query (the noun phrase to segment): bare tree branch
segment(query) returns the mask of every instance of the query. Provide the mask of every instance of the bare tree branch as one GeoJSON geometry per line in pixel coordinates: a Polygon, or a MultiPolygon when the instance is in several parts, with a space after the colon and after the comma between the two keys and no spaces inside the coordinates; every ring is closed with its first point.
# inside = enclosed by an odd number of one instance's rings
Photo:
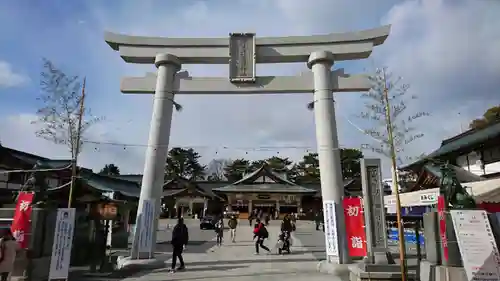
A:
{"type": "Polygon", "coordinates": [[[84,108],[82,118],[82,126],[80,132],[78,132],[78,120],[80,117],[80,104],[82,101],[81,90],[82,86],[78,76],[69,76],[55,66],[51,61],[44,58],[40,84],[41,88],[41,93],[37,100],[42,104],[36,113],[39,118],[31,123],[42,124],[42,128],[35,132],[37,136],[55,143],[67,146],[73,158],[80,153],[83,144],[81,137],[79,146],[77,145],[78,135],[83,136],[86,131],[93,125],[103,120],[103,117],[98,117],[92,116],[89,108],[84,108]],[[79,151],[75,150],[80,147],[79,151]]]}
{"type": "Polygon", "coordinates": [[[389,134],[388,130],[392,130],[394,148],[396,152],[396,160],[400,166],[405,161],[418,158],[416,157],[402,157],[401,154],[405,152],[405,146],[419,139],[425,137],[423,133],[416,132],[415,126],[409,126],[422,117],[430,116],[428,112],[418,112],[408,116],[404,116],[408,107],[407,100],[413,100],[417,98],[411,95],[410,99],[405,98],[409,88],[408,84],[403,83],[401,77],[394,78],[392,73],[388,72],[387,68],[377,69],[374,75],[368,77],[372,83],[372,88],[366,93],[361,96],[368,99],[372,102],[366,104],[367,111],[361,113],[359,117],[366,120],[372,121],[376,121],[379,126],[365,130],[365,134],[369,136],[379,143],[375,145],[366,144],[361,147],[365,148],[389,158],[391,157],[390,149],[391,144],[389,140],[389,134]],[[386,91],[387,95],[388,105],[385,96],[386,91]],[[389,108],[389,115],[387,115],[387,108],[389,108]],[[391,125],[389,127],[389,118],[391,125]]]}

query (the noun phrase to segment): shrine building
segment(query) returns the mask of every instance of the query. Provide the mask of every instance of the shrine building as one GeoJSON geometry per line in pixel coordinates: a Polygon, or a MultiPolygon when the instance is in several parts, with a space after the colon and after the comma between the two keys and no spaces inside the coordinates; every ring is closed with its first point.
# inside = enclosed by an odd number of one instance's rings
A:
{"type": "MultiPolygon", "coordinates": [[[[320,183],[297,184],[290,180],[284,175],[272,170],[267,163],[256,170],[246,175],[241,179],[235,182],[221,181],[194,181],[180,177],[166,181],[163,187],[162,205],[164,209],[164,217],[174,217],[180,214],[186,216],[210,214],[219,214],[225,212],[237,212],[240,218],[246,218],[250,212],[261,212],[273,214],[277,212],[281,215],[300,212],[307,217],[312,217],[314,213],[322,209],[321,190],[320,183]]],[[[361,192],[361,179],[346,179],[344,183],[345,196],[359,196],[361,192]]],[[[127,178],[136,177],[139,182],[142,175],[122,175],[121,178],[127,178]]]]}
{"type": "Polygon", "coordinates": [[[228,185],[213,189],[217,193],[224,195],[227,200],[227,211],[237,211],[244,216],[255,210],[273,214],[277,211],[280,214],[303,212],[302,202],[306,198],[310,199],[318,192],[318,188],[310,188],[298,185],[289,180],[285,176],[272,171],[268,165],[264,164],[257,170],[245,176],[240,180],[228,185]]]}

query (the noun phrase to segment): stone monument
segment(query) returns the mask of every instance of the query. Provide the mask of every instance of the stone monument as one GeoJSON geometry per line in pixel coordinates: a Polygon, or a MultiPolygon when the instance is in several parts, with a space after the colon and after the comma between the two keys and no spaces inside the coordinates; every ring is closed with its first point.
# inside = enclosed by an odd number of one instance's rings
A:
{"type": "Polygon", "coordinates": [[[367,264],[375,264],[379,265],[384,264],[394,264],[393,260],[388,248],[388,240],[386,220],[386,214],[384,202],[384,193],[381,175],[381,159],[367,159],[363,158],[360,162],[361,168],[362,187],[363,201],[367,242],[367,249],[368,257],[367,264]]]}
{"type": "Polygon", "coordinates": [[[381,172],[381,159],[364,159],[360,160],[361,170],[363,201],[365,221],[365,228],[367,240],[367,256],[363,263],[350,267],[350,281],[365,280],[401,280],[401,274],[400,265],[396,264],[388,247],[388,240],[386,220],[386,212],[384,202],[384,193],[381,172]]]}
{"type": "MultiPolygon", "coordinates": [[[[350,262],[345,235],[345,227],[342,206],[343,189],[333,92],[357,92],[370,90],[371,84],[366,75],[347,75],[341,69],[332,71],[332,67],[335,61],[364,59],[370,56],[374,46],[382,45],[390,33],[390,25],[378,28],[364,31],[313,36],[300,36],[257,38],[253,33],[235,33],[226,38],[170,38],[131,36],[109,33],[105,33],[105,40],[113,50],[118,51],[123,60],[129,63],[153,64],[158,68],[157,73],[147,74],[143,77],[130,77],[122,79],[121,88],[122,93],[142,94],[146,93],[155,95],[138,211],[139,217],[144,200],[156,200],[156,218],[159,214],[165,163],[167,157],[173,108],[174,94],[247,94],[314,93],[317,148],[319,158],[323,199],[335,203],[336,219],[338,256],[327,257],[329,264],[346,264],[350,262]],[[298,76],[258,76],[256,72],[256,63],[291,63],[303,62],[311,71],[298,76]],[[183,64],[228,64],[231,77],[190,77],[187,72],[177,73],[183,64]]],[[[134,245],[131,258],[148,259],[149,252],[138,252],[134,245]]],[[[157,239],[153,232],[153,248],[157,239]]],[[[138,239],[136,230],[134,240],[138,239]]]]}

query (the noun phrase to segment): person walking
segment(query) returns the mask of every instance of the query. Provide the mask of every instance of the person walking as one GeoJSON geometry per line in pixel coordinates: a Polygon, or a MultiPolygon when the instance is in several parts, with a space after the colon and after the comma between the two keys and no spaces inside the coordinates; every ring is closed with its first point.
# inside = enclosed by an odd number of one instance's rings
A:
{"type": "Polygon", "coordinates": [[[253,232],[254,234],[254,239],[257,238],[256,242],[255,243],[255,254],[258,255],[259,253],[259,248],[261,248],[265,250],[269,253],[270,253],[270,249],[263,244],[265,239],[269,238],[269,234],[266,227],[265,226],[259,219],[256,220],[257,223],[255,227],[253,232]]]}
{"type": "Polygon", "coordinates": [[[253,212],[249,214],[248,219],[250,227],[252,226],[253,218],[254,220],[254,213],[253,212]]]}
{"type": "Polygon", "coordinates": [[[319,231],[320,229],[320,225],[323,220],[322,215],[322,213],[320,212],[316,212],[314,219],[315,221],[316,226],[316,230],[319,231]]]}
{"type": "Polygon", "coordinates": [[[216,239],[216,245],[220,247],[222,245],[222,241],[223,237],[224,227],[223,219],[221,216],[215,225],[216,239]]]}
{"type": "Polygon", "coordinates": [[[16,258],[17,252],[21,249],[18,243],[14,238],[10,229],[5,229],[3,234],[0,240],[0,281],[7,281],[14,268],[14,263],[16,258]]]}
{"type": "Polygon", "coordinates": [[[189,234],[188,229],[184,222],[183,217],[179,218],[172,232],[172,236],[171,243],[173,247],[173,254],[170,272],[174,272],[177,270],[184,270],[185,266],[184,261],[182,255],[184,248],[187,244],[189,240],[189,234]],[[180,265],[177,269],[175,268],[177,260],[179,258],[180,265]]]}
{"type": "Polygon", "coordinates": [[[286,232],[291,233],[293,231],[293,227],[292,222],[289,215],[285,215],[281,224],[281,230],[282,232],[286,232]]]}
{"type": "Polygon", "coordinates": [[[235,243],[236,233],[236,228],[238,224],[238,222],[236,218],[236,216],[232,215],[228,223],[229,229],[230,227],[230,232],[231,240],[234,244],[235,243]]]}

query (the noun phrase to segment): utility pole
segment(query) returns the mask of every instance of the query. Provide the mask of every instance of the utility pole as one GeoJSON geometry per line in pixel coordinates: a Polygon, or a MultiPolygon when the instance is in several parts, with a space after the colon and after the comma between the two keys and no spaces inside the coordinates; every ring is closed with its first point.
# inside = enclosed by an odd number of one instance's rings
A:
{"type": "Polygon", "coordinates": [[[80,148],[81,129],[82,125],[82,121],[85,107],[84,106],[85,96],[86,76],[83,81],[82,92],[80,103],[79,113],[78,118],[78,122],[76,134],[76,143],[72,147],[74,148],[72,160],[72,171],[70,187],[68,201],[68,208],[71,208],[74,187],[76,183],[78,167],[77,164],[78,156],[80,148]]]}
{"type": "Polygon", "coordinates": [[[460,122],[460,132],[461,134],[464,133],[463,123],[461,117],[462,117],[460,112],[458,112],[458,114],[459,118],[458,118],[460,122]]]}
{"type": "Polygon", "coordinates": [[[405,244],[404,229],[402,221],[401,210],[401,206],[397,173],[397,159],[395,146],[394,144],[393,129],[391,117],[391,109],[389,97],[385,70],[383,70],[384,85],[383,94],[384,92],[385,105],[386,123],[388,135],[388,140],[390,148],[390,155],[392,167],[392,179],[394,187],[396,198],[396,211],[398,231],[401,273],[402,277],[401,281],[407,281],[406,268],[406,255],[405,253],[406,249],[405,244]]]}

